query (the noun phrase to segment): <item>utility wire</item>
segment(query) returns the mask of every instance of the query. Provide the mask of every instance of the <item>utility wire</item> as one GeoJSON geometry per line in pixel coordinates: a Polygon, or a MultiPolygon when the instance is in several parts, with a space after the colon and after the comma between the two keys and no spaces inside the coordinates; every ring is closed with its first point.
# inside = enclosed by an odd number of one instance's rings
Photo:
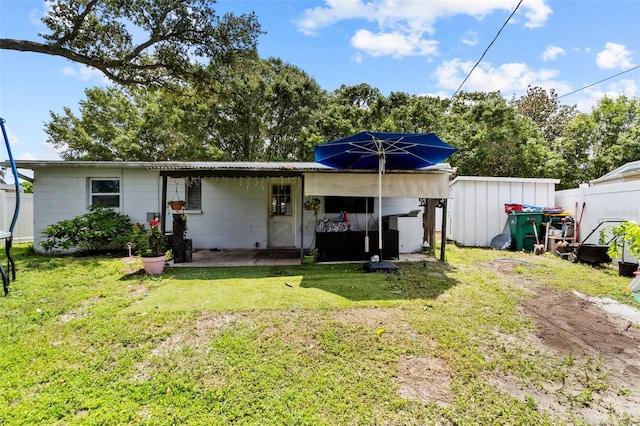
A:
{"type": "Polygon", "coordinates": [[[579,89],[577,89],[568,93],[558,96],[558,99],[571,95],[601,83],[619,76],[626,73],[634,70],[640,68],[640,64],[636,66],[616,74],[603,79],[593,83],[586,85],[579,89]]]}
{"type": "Polygon", "coordinates": [[[514,15],[520,6],[523,0],[520,0],[516,7],[504,23],[493,39],[484,51],[479,60],[475,64],[459,86],[451,97],[454,98],[471,75],[472,73],[482,60],[488,51],[492,46],[510,20],[514,15]]]}

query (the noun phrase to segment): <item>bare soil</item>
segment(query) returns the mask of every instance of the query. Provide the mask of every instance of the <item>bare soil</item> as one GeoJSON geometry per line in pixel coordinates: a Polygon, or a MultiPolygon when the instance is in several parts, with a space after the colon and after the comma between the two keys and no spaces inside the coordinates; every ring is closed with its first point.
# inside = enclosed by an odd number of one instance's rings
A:
{"type": "MultiPolygon", "coordinates": [[[[588,386],[589,377],[604,379],[608,387],[594,391],[594,400],[587,404],[576,403],[570,382],[560,389],[542,385],[533,390],[503,378],[497,379],[496,384],[503,390],[518,398],[534,397],[539,406],[559,415],[575,414],[581,417],[589,424],[620,424],[628,421],[633,424],[640,420],[640,327],[627,318],[607,312],[591,299],[581,297],[575,293],[555,290],[541,285],[531,278],[523,279],[518,273],[518,280],[531,294],[522,307],[522,313],[531,319],[535,325],[534,335],[529,340],[543,351],[573,356],[577,367],[583,369],[582,383],[575,384],[575,392],[588,386]]],[[[515,274],[513,270],[517,263],[501,261],[483,265],[505,275],[515,274]]]]}

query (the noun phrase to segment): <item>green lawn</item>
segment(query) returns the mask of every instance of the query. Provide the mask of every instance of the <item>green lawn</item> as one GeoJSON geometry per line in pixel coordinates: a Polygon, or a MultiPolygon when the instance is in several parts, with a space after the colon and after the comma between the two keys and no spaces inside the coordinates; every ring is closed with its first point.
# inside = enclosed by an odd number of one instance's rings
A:
{"type": "MultiPolygon", "coordinates": [[[[121,258],[44,257],[32,254],[25,245],[14,249],[18,271],[9,296],[0,300],[0,424],[141,424],[362,425],[385,424],[567,424],[584,422],[577,398],[561,418],[546,411],[532,398],[515,398],[497,389],[492,378],[508,375],[525,384],[560,383],[584,373],[584,368],[561,355],[543,352],[523,343],[533,325],[518,310],[527,293],[518,283],[481,266],[505,255],[522,262],[514,274],[543,285],[609,297],[634,305],[632,297],[620,289],[630,280],[618,277],[613,269],[574,265],[553,257],[450,247],[446,265],[437,261],[402,266],[399,274],[366,274],[358,264],[236,268],[168,268],[161,277],[129,274],[121,258]],[[432,392],[430,397],[421,396],[419,390],[432,392]],[[517,342],[507,347],[503,341],[517,342]]],[[[592,383],[582,385],[591,392],[598,388],[592,383]]]]}

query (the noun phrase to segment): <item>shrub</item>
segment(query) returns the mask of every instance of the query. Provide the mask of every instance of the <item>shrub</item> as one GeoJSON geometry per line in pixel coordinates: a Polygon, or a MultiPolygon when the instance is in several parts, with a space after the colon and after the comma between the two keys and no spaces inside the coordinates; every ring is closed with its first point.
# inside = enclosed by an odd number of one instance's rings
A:
{"type": "Polygon", "coordinates": [[[96,252],[116,249],[121,250],[126,246],[126,242],[131,239],[132,225],[129,216],[123,215],[108,208],[100,206],[91,206],[88,213],[81,215],[69,220],[62,220],[52,225],[47,226],[43,232],[47,240],[40,244],[44,249],[49,250],[57,248],[68,250],[74,248],[87,252],[96,252]]]}
{"type": "Polygon", "coordinates": [[[167,250],[166,238],[159,227],[159,219],[155,219],[149,222],[149,230],[145,229],[143,224],[133,223],[131,237],[132,248],[135,253],[143,257],[155,257],[165,255],[167,250]]]}
{"type": "Polygon", "coordinates": [[[624,255],[625,246],[629,248],[629,253],[633,256],[640,256],[640,224],[634,221],[626,221],[617,225],[607,227],[600,232],[600,243],[609,245],[608,253],[610,257],[615,258],[622,256],[622,261],[625,262],[624,255]],[[607,238],[612,238],[608,241],[607,243],[607,238]]]}

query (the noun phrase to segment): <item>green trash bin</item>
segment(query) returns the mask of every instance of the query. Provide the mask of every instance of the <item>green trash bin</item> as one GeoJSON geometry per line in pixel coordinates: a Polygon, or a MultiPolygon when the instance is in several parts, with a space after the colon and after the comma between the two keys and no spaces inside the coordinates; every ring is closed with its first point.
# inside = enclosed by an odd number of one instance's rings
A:
{"type": "Polygon", "coordinates": [[[542,239],[544,234],[541,233],[541,226],[543,219],[543,212],[517,212],[509,214],[509,224],[512,242],[511,249],[517,251],[522,251],[533,252],[535,241],[536,243],[534,231],[532,224],[535,222],[540,240],[540,243],[543,243],[542,239]]]}

